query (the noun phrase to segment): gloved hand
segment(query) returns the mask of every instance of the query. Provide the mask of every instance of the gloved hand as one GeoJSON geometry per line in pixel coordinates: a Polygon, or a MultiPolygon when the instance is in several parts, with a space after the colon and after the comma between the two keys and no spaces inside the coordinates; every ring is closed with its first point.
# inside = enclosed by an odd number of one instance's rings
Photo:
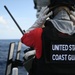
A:
{"type": "Polygon", "coordinates": [[[28,58],[32,56],[32,57],[35,56],[36,52],[36,50],[32,50],[30,51],[26,51],[28,52],[24,53],[24,57],[23,58],[27,60],[28,58]]]}
{"type": "Polygon", "coordinates": [[[38,27],[42,27],[43,24],[44,24],[47,18],[52,15],[52,11],[51,12],[49,12],[49,8],[47,6],[46,7],[42,7],[41,11],[40,11],[39,17],[37,19],[35,22],[26,32],[28,32],[38,27]],[[49,13],[48,12],[49,12],[49,13]]]}

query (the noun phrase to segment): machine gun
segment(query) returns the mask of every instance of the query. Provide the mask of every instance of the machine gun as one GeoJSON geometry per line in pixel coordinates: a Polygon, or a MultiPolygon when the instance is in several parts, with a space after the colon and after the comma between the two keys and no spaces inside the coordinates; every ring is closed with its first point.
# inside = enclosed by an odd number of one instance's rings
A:
{"type": "MultiPolygon", "coordinates": [[[[26,59],[23,57],[24,61],[19,60],[21,48],[22,43],[19,41],[18,44],[18,48],[16,54],[15,60],[13,60],[14,51],[15,43],[16,42],[12,42],[10,43],[8,55],[6,68],[5,75],[12,75],[10,74],[14,75],[18,75],[18,66],[25,66],[25,67],[28,72],[30,68],[33,60],[35,58],[33,57],[34,55],[32,57],[30,56],[28,60],[24,60],[26,59]]],[[[22,34],[23,36],[25,32],[26,31],[21,29],[21,28],[12,15],[6,6],[4,6],[4,7],[9,14],[10,16],[13,20],[18,28],[22,34]]],[[[29,50],[33,49],[34,48],[29,48],[29,50]]],[[[25,54],[25,51],[24,52],[25,54]]]]}

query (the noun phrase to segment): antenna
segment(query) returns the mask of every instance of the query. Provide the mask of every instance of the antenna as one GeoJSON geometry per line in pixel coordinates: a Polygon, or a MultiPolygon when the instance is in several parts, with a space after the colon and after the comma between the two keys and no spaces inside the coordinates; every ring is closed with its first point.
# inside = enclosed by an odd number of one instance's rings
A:
{"type": "Polygon", "coordinates": [[[7,10],[7,11],[13,20],[20,31],[24,36],[24,33],[22,29],[21,28],[12,15],[6,6],[3,7],[7,10]]]}

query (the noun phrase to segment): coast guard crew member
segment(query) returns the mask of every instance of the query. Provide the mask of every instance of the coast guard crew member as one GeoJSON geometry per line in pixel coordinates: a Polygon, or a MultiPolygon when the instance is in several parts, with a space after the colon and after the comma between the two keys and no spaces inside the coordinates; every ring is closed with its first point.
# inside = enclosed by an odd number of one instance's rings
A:
{"type": "Polygon", "coordinates": [[[49,74],[56,75],[75,75],[75,22],[74,5],[75,1],[73,0],[52,0],[50,6],[46,7],[48,6],[42,8],[41,10],[38,18],[33,25],[29,28],[21,39],[22,43],[23,43],[28,46],[31,47],[33,47],[35,52],[34,51],[35,55],[35,58],[33,62],[32,67],[29,73],[29,75],[51,75],[49,74]],[[43,29],[42,26],[44,23],[45,27],[43,29]],[[46,18],[50,17],[49,18],[49,19],[46,18]]]}

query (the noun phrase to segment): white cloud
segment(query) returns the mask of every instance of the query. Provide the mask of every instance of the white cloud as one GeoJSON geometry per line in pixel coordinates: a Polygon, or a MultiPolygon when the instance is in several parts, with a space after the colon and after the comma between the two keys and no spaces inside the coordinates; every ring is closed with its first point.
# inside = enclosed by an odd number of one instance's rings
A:
{"type": "Polygon", "coordinates": [[[1,17],[0,15],[0,24],[2,24],[6,25],[7,23],[7,22],[2,15],[1,17]]]}

